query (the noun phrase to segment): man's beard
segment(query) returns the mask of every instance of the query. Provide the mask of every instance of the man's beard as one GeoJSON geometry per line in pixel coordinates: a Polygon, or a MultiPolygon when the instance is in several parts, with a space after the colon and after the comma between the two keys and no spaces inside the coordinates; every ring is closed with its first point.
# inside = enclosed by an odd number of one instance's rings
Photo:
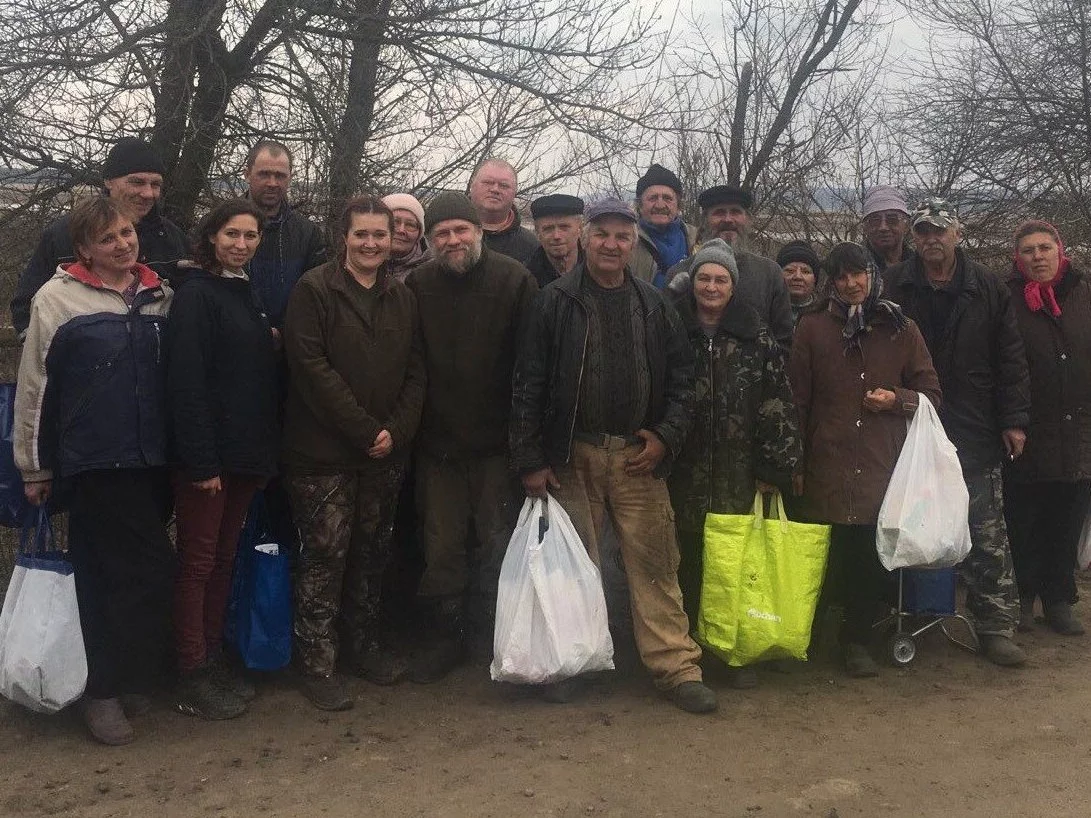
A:
{"type": "Polygon", "coordinates": [[[480,260],[482,253],[482,239],[478,238],[467,249],[465,258],[461,261],[457,262],[452,262],[448,257],[446,253],[440,253],[438,258],[440,265],[443,269],[460,275],[464,274],[474,266],[480,260]]]}
{"type": "Polygon", "coordinates": [[[747,226],[737,225],[735,229],[735,236],[731,238],[721,235],[724,223],[720,221],[715,228],[711,225],[707,226],[708,239],[721,238],[730,245],[734,247],[739,247],[744,246],[747,236],[747,226]]]}

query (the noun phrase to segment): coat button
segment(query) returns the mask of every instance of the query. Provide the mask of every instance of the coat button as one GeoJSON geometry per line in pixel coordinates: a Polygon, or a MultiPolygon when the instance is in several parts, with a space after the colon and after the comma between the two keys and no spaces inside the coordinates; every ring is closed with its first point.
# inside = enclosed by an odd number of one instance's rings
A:
{"type": "Polygon", "coordinates": [[[1065,416],[1065,420],[1067,421],[1071,421],[1072,419],[1072,415],[1070,414],[1066,414],[1065,416]]]}
{"type": "Polygon", "coordinates": [[[863,379],[865,379],[865,373],[863,372],[860,373],[860,378],[863,379]]]}
{"type": "Polygon", "coordinates": [[[862,427],[862,420],[858,419],[856,422],[856,426],[858,427],[862,427]]]}
{"type": "Polygon", "coordinates": [[[1063,361],[1067,360],[1067,356],[1064,352],[1060,355],[1060,359],[1063,361]]]}

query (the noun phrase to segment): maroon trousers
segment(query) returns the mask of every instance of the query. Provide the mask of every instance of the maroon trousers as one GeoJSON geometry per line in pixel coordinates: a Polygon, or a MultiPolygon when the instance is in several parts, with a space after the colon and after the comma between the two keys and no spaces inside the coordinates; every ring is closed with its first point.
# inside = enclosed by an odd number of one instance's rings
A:
{"type": "Polygon", "coordinates": [[[174,602],[175,639],[179,671],[186,672],[200,668],[221,649],[226,611],[229,598],[236,547],[252,498],[266,480],[252,475],[221,474],[222,489],[213,496],[197,489],[186,477],[175,474],[174,481],[179,560],[174,602]]]}

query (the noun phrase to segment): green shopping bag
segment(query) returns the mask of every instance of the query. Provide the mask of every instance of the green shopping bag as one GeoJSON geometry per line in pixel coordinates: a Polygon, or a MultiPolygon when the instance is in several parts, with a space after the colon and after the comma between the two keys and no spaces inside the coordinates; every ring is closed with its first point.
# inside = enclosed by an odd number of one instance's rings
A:
{"type": "Polygon", "coordinates": [[[789,658],[805,660],[815,611],[826,568],[831,526],[788,521],[780,494],[774,494],[771,503],[772,519],[764,519],[761,493],[756,494],[751,515],[708,514],[705,518],[702,593],[697,625],[697,640],[729,665],[739,667],[766,660],[789,658]]]}

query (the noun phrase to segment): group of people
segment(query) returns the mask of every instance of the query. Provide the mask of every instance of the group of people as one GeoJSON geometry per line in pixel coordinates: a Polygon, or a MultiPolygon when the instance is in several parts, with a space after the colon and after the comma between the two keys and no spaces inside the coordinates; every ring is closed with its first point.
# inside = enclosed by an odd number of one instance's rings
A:
{"type": "MultiPolygon", "coordinates": [[[[262,491],[278,538],[299,541],[294,573],[294,649],[303,695],[323,711],[352,707],[346,671],[380,685],[439,681],[468,658],[490,655],[499,569],[524,496],[550,496],[565,509],[594,560],[607,539],[618,544],[627,579],[636,649],[659,690],[689,713],[715,711],[717,695],[702,682],[701,650],[690,634],[700,605],[704,515],[749,513],[756,492],[781,491],[806,520],[832,524],[831,578],[846,612],[841,638],[850,675],[877,674],[868,646],[887,578],[874,549],[877,513],[920,394],[936,405],[960,456],[970,496],[971,554],[962,567],[984,656],[1001,665],[1022,664],[1015,627],[1033,628],[1036,599],[1049,626],[1065,635],[1083,632],[1073,611],[1075,546],[1091,499],[1091,283],[1070,263],[1054,227],[1030,221],[1016,233],[1012,274],[1005,279],[965,256],[956,212],[933,198],[912,210],[892,187],[872,188],[865,201],[862,244],[839,243],[823,261],[806,242],[789,242],[774,261],[744,249],[754,204],[750,191],[725,184],[699,193],[700,227],[682,222],[683,187],[674,173],[656,164],[638,181],[635,202],[548,194],[532,201],[533,231],[520,223],[515,169],[502,159],[487,159],[474,173],[467,193],[441,192],[424,205],[408,193],[354,197],[328,231],[333,243],[287,203],[293,156],[280,142],[260,141],[245,159],[246,196],[216,205],[196,226],[191,241],[158,211],[164,168],[148,144],[127,137],[114,145],[103,169],[105,195],[88,198],[44,232],[11,306],[15,328],[25,337],[16,398],[15,457],[32,503],[63,494],[88,664],[83,716],[94,738],[111,745],[133,740],[132,717],[167,665],[175,668],[177,709],[213,720],[241,715],[256,691],[224,652],[223,633],[237,542],[252,500],[262,491]],[[414,596],[424,614],[420,648],[408,654],[384,639],[383,574],[406,540],[417,538],[425,561],[414,596]],[[176,547],[166,533],[172,508],[178,521],[176,547]]],[[[578,678],[546,687],[547,698],[568,702],[580,689],[578,678]]]]}

